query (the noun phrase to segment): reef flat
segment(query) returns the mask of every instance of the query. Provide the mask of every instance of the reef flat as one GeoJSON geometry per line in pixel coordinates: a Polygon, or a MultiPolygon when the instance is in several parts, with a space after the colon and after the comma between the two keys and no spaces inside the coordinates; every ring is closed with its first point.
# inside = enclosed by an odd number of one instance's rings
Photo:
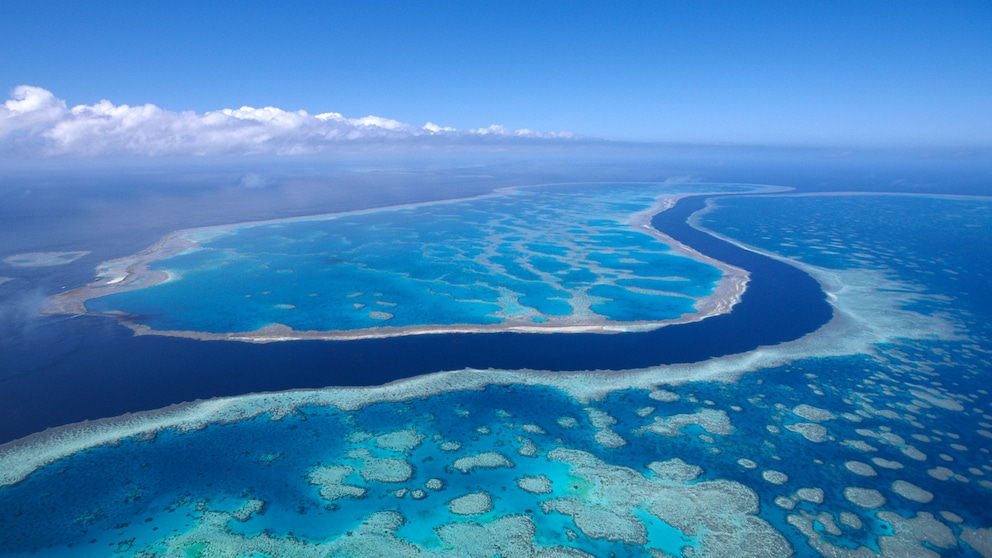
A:
{"type": "Polygon", "coordinates": [[[69,264],[89,254],[89,251],[71,251],[67,252],[35,252],[12,255],[4,258],[2,262],[8,265],[16,267],[47,267],[65,265],[69,264]]]}
{"type": "Polygon", "coordinates": [[[354,339],[430,333],[513,331],[535,333],[619,332],[643,331],[726,313],[738,301],[747,281],[747,272],[702,255],[651,228],[650,218],[684,196],[718,192],[774,191],[771,187],[728,185],[576,184],[506,189],[478,198],[285,220],[176,231],[138,255],[100,264],[96,283],[52,297],[46,313],[94,313],[115,316],[139,334],[260,342],[300,339],[354,339]]]}
{"type": "Polygon", "coordinates": [[[733,241],[800,266],[820,281],[834,310],[830,323],[798,340],[696,363],[596,372],[464,370],[422,376],[382,386],[282,392],[203,401],[94,423],[66,426],[0,447],[0,551],[41,556],[329,555],[588,556],[987,556],[992,554],[992,515],[985,504],[992,489],[992,409],[988,388],[992,315],[986,287],[992,248],[979,241],[992,233],[992,200],[878,196],[736,197],[719,198],[695,223],[733,241]]]}

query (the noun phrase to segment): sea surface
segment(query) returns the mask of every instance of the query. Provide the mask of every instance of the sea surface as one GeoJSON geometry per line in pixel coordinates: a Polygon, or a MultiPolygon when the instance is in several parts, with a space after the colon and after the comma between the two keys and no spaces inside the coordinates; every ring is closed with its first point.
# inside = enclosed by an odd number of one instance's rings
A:
{"type": "MultiPolygon", "coordinates": [[[[86,316],[71,320],[128,341],[137,400],[152,382],[192,384],[175,369],[180,358],[193,362],[191,375],[227,358],[262,361],[297,381],[296,368],[351,361],[352,376],[367,368],[370,375],[349,385],[397,380],[386,369],[426,372],[474,368],[429,382],[339,390],[335,405],[298,391],[275,393],[238,418],[220,413],[190,429],[159,429],[76,452],[0,489],[0,554],[12,556],[303,556],[348,555],[557,556],[734,555],[773,556],[980,556],[992,553],[992,514],[985,503],[992,494],[992,427],[988,375],[992,365],[992,296],[986,286],[992,273],[992,203],[989,199],[896,195],[779,195],[691,197],[657,218],[654,226],[705,254],[749,271],[753,281],[731,314],[643,333],[615,335],[450,335],[337,343],[298,341],[261,346],[152,337],[134,338],[107,318],[86,316]],[[548,370],[525,382],[508,371],[548,370]]],[[[262,381],[269,368],[245,366],[242,390],[262,381]]],[[[92,401],[81,405],[80,414],[110,411],[92,401]]],[[[111,433],[125,423],[110,421],[93,427],[111,433]]],[[[86,366],[120,357],[91,354],[86,366]]],[[[130,391],[114,379],[116,397],[130,391]]],[[[334,371],[320,378],[333,386],[334,371]]]]}
{"type": "MultiPolygon", "coordinates": [[[[153,409],[196,399],[299,388],[351,385],[376,385],[423,374],[468,368],[527,369],[560,371],[640,368],[662,364],[695,362],[796,339],[828,322],[832,312],[817,281],[785,263],[743,249],[686,225],[686,217],[703,206],[703,198],[689,197],[653,218],[653,227],[709,256],[747,270],[753,279],[733,312],[673,327],[615,335],[589,334],[549,335],[512,333],[427,335],[342,341],[296,341],[290,344],[204,343],[190,339],[134,335],[111,319],[86,315],[31,320],[32,327],[1,338],[4,369],[16,372],[3,378],[6,400],[0,408],[0,441],[6,441],[64,424],[153,409]]],[[[84,263],[93,256],[79,260],[83,270],[65,278],[83,284],[91,280],[98,262],[84,263]]],[[[696,185],[696,191],[710,191],[713,185],[696,185]]]]}
{"type": "MultiPolygon", "coordinates": [[[[278,325],[305,332],[361,331],[384,327],[434,329],[446,326],[526,325],[562,326],[658,323],[692,314],[697,300],[713,294],[722,272],[713,266],[678,253],[659,239],[629,225],[631,218],[654,207],[657,196],[699,192],[703,186],[599,183],[513,189],[481,198],[348,214],[190,230],[177,236],[197,243],[178,254],[151,262],[148,269],[166,273],[174,279],[152,286],[103,296],[87,301],[88,311],[125,313],[134,322],[156,330],[213,333],[249,332],[278,325]]],[[[712,185],[713,191],[742,192],[747,186],[712,185]]]]}

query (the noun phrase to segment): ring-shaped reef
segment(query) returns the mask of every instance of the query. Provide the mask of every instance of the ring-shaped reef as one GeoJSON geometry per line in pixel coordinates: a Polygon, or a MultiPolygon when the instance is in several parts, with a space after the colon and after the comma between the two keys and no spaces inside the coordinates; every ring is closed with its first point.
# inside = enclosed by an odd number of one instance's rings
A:
{"type": "Polygon", "coordinates": [[[61,309],[118,316],[138,333],[159,333],[204,339],[255,341],[381,337],[419,333],[495,331],[552,332],[606,332],[643,331],[724,313],[739,300],[747,281],[747,272],[702,255],[653,229],[649,219],[687,195],[706,193],[747,193],[763,188],[743,185],[602,184],[598,183],[512,188],[475,198],[363,211],[175,231],[141,254],[101,264],[95,283],[60,296],[61,309]]]}

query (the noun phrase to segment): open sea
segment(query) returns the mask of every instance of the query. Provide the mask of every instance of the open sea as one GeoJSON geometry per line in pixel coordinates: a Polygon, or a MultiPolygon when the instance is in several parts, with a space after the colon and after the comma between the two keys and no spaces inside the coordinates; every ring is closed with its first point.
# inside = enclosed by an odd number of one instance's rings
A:
{"type": "MultiPolygon", "coordinates": [[[[751,281],[732,313],[643,332],[612,334],[448,333],[346,341],[294,341],[260,344],[135,335],[109,317],[34,316],[29,311],[48,294],[89,283],[98,262],[137,252],[174,229],[246,220],[151,223],[135,239],[98,241],[128,227],[121,214],[70,243],[37,223],[20,228],[17,251],[8,236],[0,256],[37,251],[92,250],[72,264],[42,268],[2,267],[5,338],[0,342],[0,442],[0,460],[118,429],[129,434],[62,457],[0,487],[0,556],[820,556],[992,556],[992,414],[988,376],[992,368],[992,245],[992,199],[961,196],[817,193],[810,188],[797,193],[690,196],[652,220],[654,228],[716,260],[747,270],[751,281]],[[177,428],[140,429],[146,414],[15,440],[46,428],[162,408],[179,402],[275,391],[227,415],[245,399],[187,407],[207,417],[192,424],[175,408],[177,428]],[[409,377],[455,371],[404,383],[409,377]],[[366,386],[310,392],[328,386],[366,386]]],[[[86,197],[91,224],[115,204],[86,197]]],[[[555,315],[551,296],[533,304],[555,315]]]]}

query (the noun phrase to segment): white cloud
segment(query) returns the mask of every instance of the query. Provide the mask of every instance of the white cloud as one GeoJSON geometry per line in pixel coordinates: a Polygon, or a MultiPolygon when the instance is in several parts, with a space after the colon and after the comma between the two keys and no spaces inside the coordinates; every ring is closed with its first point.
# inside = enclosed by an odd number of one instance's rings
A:
{"type": "Polygon", "coordinates": [[[525,129],[511,130],[499,125],[472,130],[458,130],[429,122],[421,128],[376,115],[352,119],[333,112],[312,115],[303,110],[292,112],[273,107],[226,109],[199,114],[194,112],[172,112],[150,104],[140,106],[116,105],[107,100],[68,108],[65,102],[43,88],[23,85],[14,89],[10,99],[0,106],[0,153],[9,152],[83,156],[126,155],[152,156],[173,155],[213,155],[262,153],[285,155],[320,152],[349,141],[399,141],[442,136],[455,139],[485,136],[500,138],[572,138],[569,133],[540,133],[525,129]]]}
{"type": "Polygon", "coordinates": [[[0,140],[14,133],[31,134],[43,129],[62,118],[68,111],[64,102],[58,99],[50,92],[41,88],[21,85],[15,88],[12,94],[12,99],[6,101],[0,109],[0,140]]]}
{"type": "Polygon", "coordinates": [[[433,134],[444,132],[455,132],[457,129],[450,127],[442,127],[430,121],[423,125],[423,129],[433,134]]]}

